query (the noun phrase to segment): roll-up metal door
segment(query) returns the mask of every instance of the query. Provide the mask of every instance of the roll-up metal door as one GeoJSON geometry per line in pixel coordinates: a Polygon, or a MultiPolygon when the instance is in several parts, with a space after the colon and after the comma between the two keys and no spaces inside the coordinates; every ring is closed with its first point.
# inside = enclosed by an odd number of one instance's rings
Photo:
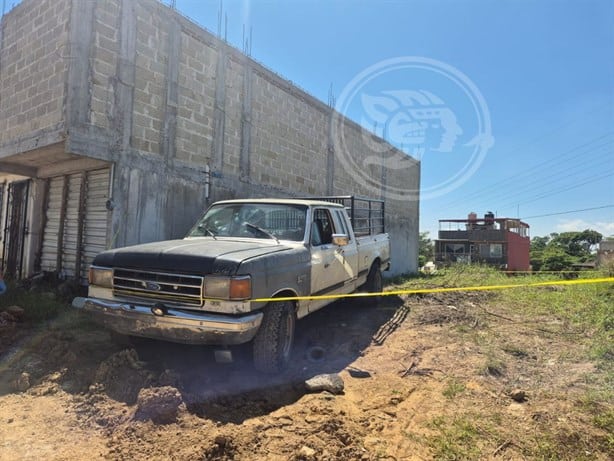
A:
{"type": "Polygon", "coordinates": [[[81,196],[81,191],[82,173],[69,175],[67,184],[68,188],[66,196],[66,207],[64,227],[64,233],[62,243],[61,273],[66,277],[71,277],[75,276],[75,269],[76,265],[78,248],[79,220],[79,212],[81,196]]]}
{"type": "Polygon", "coordinates": [[[110,168],[50,178],[46,204],[45,226],[41,251],[41,270],[59,273],[63,277],[78,277],[83,281],[87,281],[87,271],[95,255],[106,248],[108,215],[106,207],[109,191],[110,168]]]}
{"type": "Polygon", "coordinates": [[[82,253],[81,276],[82,280],[86,280],[89,266],[97,254],[106,249],[107,245],[107,232],[108,218],[109,214],[106,208],[106,203],[109,197],[109,187],[110,171],[107,167],[106,169],[92,171],[88,172],[86,177],[87,183],[86,187],[85,208],[85,220],[82,239],[82,253]]]}
{"type": "Polygon", "coordinates": [[[57,270],[59,232],[61,227],[60,223],[62,208],[63,197],[64,177],[50,178],[47,198],[45,226],[42,244],[41,261],[41,270],[51,272],[57,270]]]}

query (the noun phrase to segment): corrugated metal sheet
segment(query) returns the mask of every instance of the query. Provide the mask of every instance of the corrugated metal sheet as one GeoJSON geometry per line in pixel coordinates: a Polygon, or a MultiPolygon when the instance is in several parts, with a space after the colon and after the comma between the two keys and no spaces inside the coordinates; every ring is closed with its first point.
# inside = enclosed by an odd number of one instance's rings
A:
{"type": "Polygon", "coordinates": [[[55,177],[50,179],[41,257],[41,271],[56,271],[67,277],[74,277],[77,264],[78,247],[81,247],[80,279],[84,282],[87,278],[87,270],[95,255],[106,248],[108,215],[106,208],[106,203],[108,196],[110,168],[86,172],[85,176],[81,173],[55,177]],[[79,242],[79,211],[81,201],[85,201],[82,205],[83,215],[81,242],[79,242]],[[58,243],[61,239],[61,266],[57,268],[58,254],[58,243]],[[63,197],[65,197],[65,209],[63,223],[60,223],[63,197]],[[81,184],[84,177],[86,182],[84,189],[81,184]],[[63,234],[60,240],[59,233],[63,227],[63,234]],[[67,190],[63,192],[63,187],[66,182],[67,190]]]}
{"type": "Polygon", "coordinates": [[[96,254],[106,249],[107,243],[107,229],[109,214],[106,208],[106,202],[108,199],[110,171],[107,167],[107,169],[91,171],[87,173],[87,180],[85,210],[85,220],[83,234],[83,245],[81,271],[81,278],[86,281],[88,268],[96,254]]]}
{"type": "Polygon", "coordinates": [[[64,227],[64,231],[62,251],[62,265],[61,272],[64,276],[71,277],[75,276],[76,257],[78,241],[79,212],[79,206],[81,186],[81,173],[69,175],[68,180],[68,192],[66,198],[66,209],[64,227]]]}
{"type": "Polygon", "coordinates": [[[64,177],[56,177],[50,179],[48,200],[47,198],[46,221],[43,238],[41,261],[41,270],[46,271],[57,271],[57,260],[58,236],[60,226],[60,217],[62,202],[62,192],[64,181],[64,177]]]}

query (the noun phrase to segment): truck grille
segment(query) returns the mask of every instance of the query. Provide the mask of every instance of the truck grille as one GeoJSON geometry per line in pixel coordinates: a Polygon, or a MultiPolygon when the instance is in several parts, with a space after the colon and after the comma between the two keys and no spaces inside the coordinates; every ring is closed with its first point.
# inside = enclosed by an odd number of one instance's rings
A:
{"type": "Polygon", "coordinates": [[[174,303],[188,304],[195,306],[202,306],[202,298],[203,276],[184,275],[123,269],[115,269],[113,279],[113,290],[114,294],[142,298],[147,298],[174,303]]]}

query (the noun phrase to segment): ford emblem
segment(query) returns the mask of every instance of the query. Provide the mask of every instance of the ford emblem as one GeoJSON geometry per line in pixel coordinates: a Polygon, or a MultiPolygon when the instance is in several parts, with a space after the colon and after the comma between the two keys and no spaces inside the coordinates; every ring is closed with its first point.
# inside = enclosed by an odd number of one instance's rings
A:
{"type": "Polygon", "coordinates": [[[154,282],[150,282],[149,281],[145,282],[145,288],[150,291],[159,291],[161,290],[161,286],[158,284],[154,282]]]}

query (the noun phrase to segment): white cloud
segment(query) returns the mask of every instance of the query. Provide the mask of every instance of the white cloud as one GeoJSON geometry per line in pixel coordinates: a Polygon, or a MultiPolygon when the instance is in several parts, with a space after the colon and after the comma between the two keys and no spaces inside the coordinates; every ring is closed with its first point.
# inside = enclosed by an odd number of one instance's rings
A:
{"type": "Polygon", "coordinates": [[[567,220],[565,219],[560,219],[556,227],[557,232],[582,231],[586,229],[594,230],[606,237],[614,234],[614,222],[605,222],[601,221],[591,222],[580,219],[567,220]]]}

